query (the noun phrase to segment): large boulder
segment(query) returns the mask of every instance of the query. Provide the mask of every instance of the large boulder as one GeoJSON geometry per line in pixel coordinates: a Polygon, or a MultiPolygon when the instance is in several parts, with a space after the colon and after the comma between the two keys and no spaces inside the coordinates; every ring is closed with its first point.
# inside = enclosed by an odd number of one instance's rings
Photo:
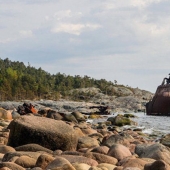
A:
{"type": "Polygon", "coordinates": [[[161,144],[157,143],[156,144],[148,145],[150,146],[142,144],[136,146],[135,151],[135,153],[139,155],[139,157],[144,158],[151,158],[157,160],[162,160],[169,165],[170,165],[170,149],[167,147],[161,144]]]}
{"type": "Polygon", "coordinates": [[[75,132],[73,128],[67,124],[65,122],[46,118],[45,117],[29,116],[25,115],[27,116],[22,116],[19,118],[11,122],[8,127],[10,130],[9,138],[8,143],[9,146],[15,147],[27,144],[32,143],[38,144],[46,148],[53,150],[59,149],[64,150],[76,150],[78,139],[75,132]]]}

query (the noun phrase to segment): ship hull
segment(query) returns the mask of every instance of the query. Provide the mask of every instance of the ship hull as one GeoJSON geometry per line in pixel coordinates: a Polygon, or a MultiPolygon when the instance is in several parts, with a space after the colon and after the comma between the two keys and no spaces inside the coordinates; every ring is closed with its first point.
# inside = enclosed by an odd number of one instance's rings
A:
{"type": "Polygon", "coordinates": [[[146,113],[147,115],[151,115],[170,116],[170,84],[166,84],[168,85],[162,85],[158,86],[158,87],[154,96],[153,99],[146,104],[146,113]]]}

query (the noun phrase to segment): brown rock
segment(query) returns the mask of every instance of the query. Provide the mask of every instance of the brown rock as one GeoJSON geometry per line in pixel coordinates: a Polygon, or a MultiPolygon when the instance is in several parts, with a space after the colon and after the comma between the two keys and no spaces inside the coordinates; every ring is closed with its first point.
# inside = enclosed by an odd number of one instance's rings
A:
{"type": "Polygon", "coordinates": [[[75,132],[73,128],[65,123],[66,122],[46,118],[44,117],[32,116],[28,116],[26,115],[12,121],[9,126],[10,132],[8,143],[8,145],[15,147],[31,143],[36,143],[46,148],[53,150],[59,149],[64,150],[76,150],[78,140],[75,132]]]}
{"type": "Polygon", "coordinates": [[[116,166],[112,164],[104,163],[102,163],[98,165],[96,166],[100,168],[104,168],[104,167],[108,169],[109,170],[113,170],[116,166]]]}
{"type": "Polygon", "coordinates": [[[17,159],[16,159],[15,163],[25,168],[31,168],[35,167],[36,161],[37,160],[28,156],[21,156],[17,159]]]}
{"type": "Polygon", "coordinates": [[[114,170],[123,170],[123,167],[122,166],[118,166],[113,169],[114,170]]]}
{"type": "Polygon", "coordinates": [[[12,162],[3,162],[1,163],[0,164],[0,169],[6,167],[12,170],[25,170],[25,168],[23,168],[23,167],[16,164],[12,162]]]}
{"type": "Polygon", "coordinates": [[[40,153],[36,152],[30,152],[18,151],[16,152],[9,152],[5,154],[2,160],[3,162],[7,162],[12,160],[14,157],[17,158],[21,156],[25,156],[23,155],[28,156],[35,159],[36,161],[40,155],[40,153]]]}
{"type": "Polygon", "coordinates": [[[158,160],[152,163],[148,164],[147,163],[144,167],[144,170],[170,170],[170,168],[165,162],[161,160],[158,160]]]}
{"type": "Polygon", "coordinates": [[[143,144],[141,145],[137,145],[135,149],[135,153],[139,155],[139,157],[144,158],[151,158],[157,160],[162,160],[169,165],[170,165],[170,149],[167,147],[161,144],[157,143],[150,145],[143,144]]]}
{"type": "Polygon", "coordinates": [[[112,135],[107,138],[104,138],[103,143],[102,141],[102,145],[104,145],[110,147],[114,144],[121,144],[127,146],[131,145],[130,144],[130,142],[131,142],[135,139],[130,135],[129,135],[126,133],[122,133],[117,135],[112,135]]]}
{"type": "Polygon", "coordinates": [[[35,167],[30,170],[41,170],[43,169],[39,167],[35,167]]]}
{"type": "Polygon", "coordinates": [[[129,159],[124,163],[120,166],[123,166],[123,168],[134,167],[141,169],[144,169],[145,164],[149,163],[148,162],[143,160],[139,158],[135,158],[137,159],[129,159]]]}
{"type": "Polygon", "coordinates": [[[114,157],[119,161],[127,157],[132,155],[128,148],[120,144],[116,144],[112,145],[108,152],[108,155],[114,157]]]}
{"type": "Polygon", "coordinates": [[[122,170],[142,170],[140,168],[134,167],[127,167],[122,170]]]}
{"type": "Polygon", "coordinates": [[[70,113],[75,117],[78,122],[85,121],[86,120],[84,115],[81,113],[77,111],[70,113]]]}
{"type": "Polygon", "coordinates": [[[35,143],[31,143],[29,144],[28,144],[16,147],[15,148],[16,151],[28,151],[32,152],[43,151],[49,153],[51,153],[52,155],[53,151],[42,146],[35,143]]]}
{"type": "Polygon", "coordinates": [[[63,120],[63,116],[62,116],[56,111],[49,109],[47,112],[47,116],[45,117],[57,120],[63,120]]]}
{"type": "Polygon", "coordinates": [[[95,139],[87,136],[83,136],[85,137],[81,137],[78,139],[78,143],[77,147],[78,149],[83,148],[89,148],[95,146],[99,146],[99,142],[95,139]]]}
{"type": "Polygon", "coordinates": [[[41,154],[38,158],[36,162],[36,166],[38,167],[42,167],[40,168],[45,169],[50,162],[52,162],[55,158],[52,156],[48,154],[41,154]]]}
{"type": "MultiPolygon", "coordinates": [[[[77,170],[70,164],[66,164],[61,167],[53,168],[52,170],[77,170]]],[[[52,169],[48,169],[50,170],[52,169]]]]}
{"type": "Polygon", "coordinates": [[[64,166],[65,164],[68,165],[70,166],[68,167],[72,167],[72,166],[68,160],[63,157],[56,156],[54,160],[48,164],[49,165],[45,168],[48,169],[54,169],[55,167],[55,169],[60,167],[60,168],[64,166]]]}
{"type": "Polygon", "coordinates": [[[42,151],[49,153],[51,153],[52,155],[53,151],[41,146],[37,144],[35,144],[31,143],[33,144],[28,144],[16,147],[15,148],[16,151],[29,151],[33,152],[42,151]]]}
{"type": "Polygon", "coordinates": [[[96,130],[91,128],[92,127],[88,127],[86,128],[81,128],[82,132],[86,135],[88,135],[93,134],[98,132],[96,130]]]}
{"type": "Polygon", "coordinates": [[[111,164],[116,165],[117,161],[118,162],[116,158],[106,155],[98,153],[92,152],[88,152],[84,154],[85,157],[90,158],[96,160],[99,164],[102,163],[107,163],[111,164]]]}
{"type": "Polygon", "coordinates": [[[7,154],[5,153],[11,152],[15,152],[15,149],[12,147],[5,145],[0,145],[0,153],[7,154]]]}
{"type": "Polygon", "coordinates": [[[62,157],[66,159],[71,163],[83,163],[87,164],[91,166],[97,166],[98,164],[99,163],[95,160],[90,158],[84,157],[86,156],[82,156],[68,155],[61,155],[62,157]]]}
{"type": "Polygon", "coordinates": [[[75,163],[73,164],[72,164],[75,169],[78,170],[89,170],[89,169],[91,166],[87,164],[83,163],[75,163]]]}
{"type": "Polygon", "coordinates": [[[11,111],[6,110],[2,108],[0,108],[0,118],[6,120],[12,120],[12,116],[11,111]]]}
{"type": "Polygon", "coordinates": [[[77,137],[81,137],[85,136],[85,135],[79,127],[75,127],[74,125],[74,130],[76,134],[77,137]]]}
{"type": "Polygon", "coordinates": [[[103,154],[107,154],[109,150],[109,147],[105,146],[98,146],[100,147],[95,147],[95,148],[91,150],[91,152],[95,152],[103,154]]]}
{"type": "Polygon", "coordinates": [[[63,151],[58,149],[59,150],[55,150],[53,153],[53,155],[57,155],[55,156],[60,155],[61,155],[63,151]]]}

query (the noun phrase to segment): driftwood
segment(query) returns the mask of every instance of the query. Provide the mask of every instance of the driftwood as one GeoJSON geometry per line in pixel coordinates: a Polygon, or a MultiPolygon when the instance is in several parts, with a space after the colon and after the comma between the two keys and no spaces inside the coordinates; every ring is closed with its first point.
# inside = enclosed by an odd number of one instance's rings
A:
{"type": "Polygon", "coordinates": [[[20,115],[24,115],[30,113],[36,114],[37,112],[37,111],[31,103],[30,104],[26,103],[22,104],[24,105],[19,105],[17,111],[20,115]]]}

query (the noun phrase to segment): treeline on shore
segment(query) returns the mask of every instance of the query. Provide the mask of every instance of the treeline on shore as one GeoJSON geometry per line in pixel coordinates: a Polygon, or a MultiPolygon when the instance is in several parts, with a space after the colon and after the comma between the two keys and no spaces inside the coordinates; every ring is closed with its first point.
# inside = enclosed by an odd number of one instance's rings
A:
{"type": "MultiPolygon", "coordinates": [[[[100,89],[103,93],[107,93],[107,95],[114,95],[118,96],[119,94],[116,93],[112,87],[106,91],[106,87],[113,86],[124,86],[122,85],[118,85],[116,80],[113,81],[115,82],[107,81],[104,79],[97,80],[86,75],[83,77],[76,75],[74,76],[62,74],[60,72],[55,74],[51,74],[43,70],[41,67],[37,69],[33,67],[28,63],[27,67],[23,62],[15,61],[11,61],[7,58],[3,60],[0,57],[0,101],[13,100],[18,100],[27,99],[31,100],[36,99],[45,99],[58,100],[61,96],[64,98],[68,98],[72,99],[77,100],[82,96],[93,96],[93,92],[88,94],[83,92],[79,92],[75,90],[74,92],[70,93],[70,90],[81,88],[95,87],[100,89]]],[[[133,90],[130,86],[129,88],[133,90]]]]}

